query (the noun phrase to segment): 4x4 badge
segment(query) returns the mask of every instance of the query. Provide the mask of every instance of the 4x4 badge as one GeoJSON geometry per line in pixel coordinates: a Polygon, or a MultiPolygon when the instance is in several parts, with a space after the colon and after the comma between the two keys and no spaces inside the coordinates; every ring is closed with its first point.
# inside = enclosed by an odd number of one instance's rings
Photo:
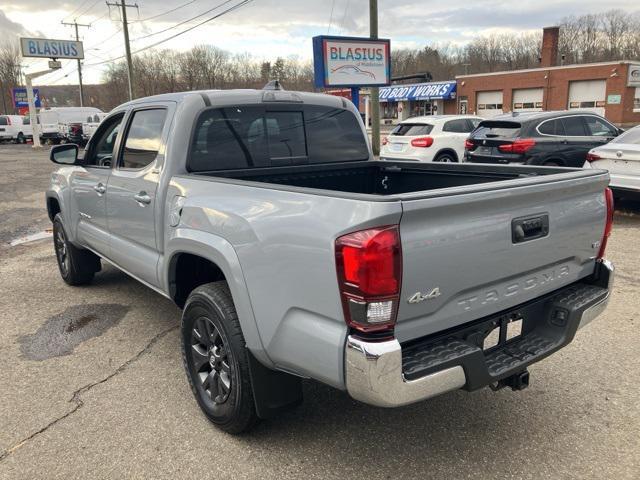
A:
{"type": "Polygon", "coordinates": [[[436,287],[428,293],[417,292],[408,299],[408,303],[412,304],[416,304],[421,302],[425,300],[432,299],[440,296],[441,294],[439,287],[436,287]]]}

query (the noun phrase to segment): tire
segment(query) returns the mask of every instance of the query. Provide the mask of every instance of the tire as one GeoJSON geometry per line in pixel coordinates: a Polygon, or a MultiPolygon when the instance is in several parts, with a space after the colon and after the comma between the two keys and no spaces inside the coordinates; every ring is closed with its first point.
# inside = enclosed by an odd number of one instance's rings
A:
{"type": "Polygon", "coordinates": [[[543,166],[554,166],[559,167],[564,165],[561,162],[553,160],[549,160],[551,161],[545,161],[543,164],[543,166]]]}
{"type": "Polygon", "coordinates": [[[90,251],[76,247],[69,241],[63,226],[62,217],[59,212],[54,218],[53,227],[53,232],[54,248],[61,277],[68,284],[74,286],[89,284],[92,280],[95,274],[101,267],[100,258],[90,251]]]}
{"type": "Polygon", "coordinates": [[[446,152],[444,152],[439,154],[435,157],[434,162],[451,163],[457,163],[458,161],[454,155],[450,153],[446,152]]]}
{"type": "Polygon", "coordinates": [[[22,144],[26,143],[26,139],[22,132],[21,132],[17,134],[16,143],[18,144],[22,144]]]}
{"type": "Polygon", "coordinates": [[[190,385],[197,402],[206,417],[221,430],[234,434],[246,432],[253,428],[258,421],[250,378],[248,352],[228,286],[226,282],[221,281],[203,285],[193,290],[186,302],[182,317],[181,328],[181,337],[183,361],[190,385]]]}

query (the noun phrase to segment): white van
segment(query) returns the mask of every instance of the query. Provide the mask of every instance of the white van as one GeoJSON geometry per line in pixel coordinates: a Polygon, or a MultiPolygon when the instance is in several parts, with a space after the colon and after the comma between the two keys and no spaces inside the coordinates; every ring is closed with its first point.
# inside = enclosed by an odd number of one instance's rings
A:
{"type": "Polygon", "coordinates": [[[68,125],[71,123],[81,123],[85,122],[88,116],[103,113],[100,109],[93,107],[54,107],[43,110],[39,112],[40,134],[41,141],[48,143],[58,143],[62,140],[67,140],[68,125]]]}
{"type": "Polygon", "coordinates": [[[0,140],[6,140],[13,141],[17,143],[26,143],[27,139],[32,137],[32,128],[29,122],[29,117],[25,117],[18,115],[0,115],[0,140]]]}

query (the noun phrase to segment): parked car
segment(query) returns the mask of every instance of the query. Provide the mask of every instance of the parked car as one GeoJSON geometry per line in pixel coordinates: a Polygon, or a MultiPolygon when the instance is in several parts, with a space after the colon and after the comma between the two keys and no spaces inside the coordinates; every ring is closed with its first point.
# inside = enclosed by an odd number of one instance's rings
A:
{"type": "Polygon", "coordinates": [[[16,115],[0,115],[0,140],[5,140],[13,141],[16,143],[26,143],[27,139],[32,137],[32,129],[27,117],[16,115]]]}
{"type": "Polygon", "coordinates": [[[467,161],[478,163],[522,164],[573,167],[580,167],[584,164],[587,152],[593,148],[607,143],[622,132],[601,116],[588,112],[563,111],[561,112],[537,112],[501,115],[481,122],[478,128],[469,137],[465,144],[467,161]]]}
{"type": "Polygon", "coordinates": [[[465,150],[465,140],[471,132],[478,126],[482,119],[478,117],[463,115],[436,115],[410,118],[399,123],[383,141],[380,156],[382,160],[397,159],[443,162],[454,162],[463,161],[465,150]]]}
{"type": "Polygon", "coordinates": [[[85,143],[89,140],[99,125],[102,120],[106,117],[107,113],[97,113],[88,116],[86,120],[82,124],[82,136],[85,143]]]}
{"type": "Polygon", "coordinates": [[[53,223],[54,247],[61,276],[70,285],[89,284],[105,259],[183,308],[180,339],[187,376],[197,402],[208,419],[225,431],[236,433],[250,429],[259,418],[268,418],[302,401],[301,378],[310,378],[347,392],[357,401],[394,408],[457,389],[474,390],[490,385],[521,390],[528,385],[527,367],[570,343],[578,329],[600,315],[608,301],[613,269],[604,257],[613,214],[607,171],[599,170],[374,160],[363,124],[353,103],[335,96],[277,90],[230,90],[175,93],[137,99],[114,109],[99,126],[80,159],[76,144],[58,145],[51,150],[50,159],[60,165],[46,193],[47,211],[53,223]]]}
{"type": "Polygon", "coordinates": [[[100,109],[93,107],[53,107],[48,109],[44,109],[39,112],[40,136],[42,143],[57,144],[63,141],[77,140],[82,138],[82,122],[86,120],[87,116],[96,114],[103,113],[100,109]],[[79,128],[77,125],[71,130],[70,124],[80,124],[79,128]]]}
{"type": "Polygon", "coordinates": [[[607,144],[590,150],[586,157],[587,161],[585,167],[608,170],[611,178],[610,186],[621,193],[627,191],[638,193],[640,192],[640,126],[636,126],[620,135],[607,144]]]}

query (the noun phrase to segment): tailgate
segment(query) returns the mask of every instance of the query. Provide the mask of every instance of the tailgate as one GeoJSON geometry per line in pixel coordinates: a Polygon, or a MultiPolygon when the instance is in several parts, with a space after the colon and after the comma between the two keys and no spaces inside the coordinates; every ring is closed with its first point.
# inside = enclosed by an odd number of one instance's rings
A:
{"type": "Polygon", "coordinates": [[[592,273],[605,223],[606,209],[604,191],[609,181],[605,171],[588,176],[578,172],[550,176],[548,181],[538,178],[530,184],[508,187],[508,181],[494,183],[495,189],[413,200],[402,200],[403,212],[400,224],[403,261],[403,273],[396,336],[402,342],[444,330],[515,306],[571,283],[592,273]]]}

